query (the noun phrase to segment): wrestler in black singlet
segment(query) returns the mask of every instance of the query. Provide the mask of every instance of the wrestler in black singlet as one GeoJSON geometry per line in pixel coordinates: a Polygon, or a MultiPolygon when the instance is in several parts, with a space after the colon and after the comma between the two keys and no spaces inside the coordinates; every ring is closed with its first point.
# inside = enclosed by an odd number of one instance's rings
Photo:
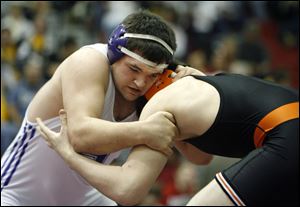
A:
{"type": "Polygon", "coordinates": [[[257,148],[254,143],[254,132],[260,120],[273,110],[285,104],[298,102],[299,98],[297,92],[276,84],[251,77],[234,74],[222,74],[224,73],[213,76],[194,76],[194,78],[207,82],[216,88],[219,92],[221,101],[219,111],[215,121],[211,128],[201,136],[185,140],[201,150],[212,154],[229,157],[243,158],[242,160],[222,172],[221,175],[232,189],[227,191],[217,178],[216,179],[224,190],[235,204],[242,204],[234,201],[234,195],[229,195],[232,190],[237,194],[244,204],[249,205],[269,205],[299,204],[299,118],[295,118],[284,122],[280,124],[267,133],[262,146],[257,148]]]}

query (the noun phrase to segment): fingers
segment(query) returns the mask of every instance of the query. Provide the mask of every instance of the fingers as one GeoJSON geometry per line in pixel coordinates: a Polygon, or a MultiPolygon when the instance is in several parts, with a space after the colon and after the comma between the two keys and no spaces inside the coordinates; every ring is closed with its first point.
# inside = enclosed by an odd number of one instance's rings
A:
{"type": "Polygon", "coordinates": [[[183,77],[190,75],[206,75],[199,70],[191,67],[186,66],[178,65],[175,71],[177,74],[173,80],[174,81],[175,81],[183,77]]]}
{"type": "Polygon", "coordinates": [[[178,73],[184,69],[184,66],[180,65],[178,65],[175,70],[176,73],[178,73]]]}
{"type": "Polygon", "coordinates": [[[165,150],[164,151],[163,153],[168,157],[169,157],[173,154],[173,150],[169,147],[165,150]]]}
{"type": "Polygon", "coordinates": [[[37,128],[37,129],[42,136],[47,142],[48,138],[45,133],[44,134],[40,127],[39,125],[37,128]]]}
{"type": "Polygon", "coordinates": [[[47,137],[50,137],[55,135],[54,131],[53,133],[49,128],[47,128],[41,120],[40,118],[36,118],[36,121],[40,129],[39,132],[40,130],[41,134],[47,137]]]}
{"type": "Polygon", "coordinates": [[[175,118],[174,118],[173,114],[170,113],[170,112],[169,112],[164,111],[160,113],[164,113],[162,114],[169,120],[174,123],[176,122],[175,118]]]}
{"type": "Polygon", "coordinates": [[[60,119],[62,123],[62,125],[66,125],[67,123],[67,115],[65,111],[66,110],[61,109],[59,112],[60,119]]]}
{"type": "Polygon", "coordinates": [[[173,83],[174,82],[181,78],[185,76],[185,71],[178,71],[176,75],[173,79],[173,83]]]}
{"type": "Polygon", "coordinates": [[[59,111],[59,115],[61,122],[61,133],[66,133],[67,131],[67,116],[66,112],[62,109],[59,111]]]}
{"type": "Polygon", "coordinates": [[[177,137],[179,133],[176,123],[176,120],[173,114],[169,112],[165,111],[161,111],[160,113],[162,113],[171,123],[172,121],[172,123],[175,128],[174,133],[175,131],[175,137],[177,137]]]}
{"type": "Polygon", "coordinates": [[[50,138],[42,131],[40,126],[38,126],[37,129],[42,136],[42,137],[45,141],[47,145],[51,148],[53,148],[51,142],[50,143],[50,138]]]}
{"type": "Polygon", "coordinates": [[[180,71],[180,73],[179,71],[173,80],[173,82],[174,82],[186,76],[191,75],[192,74],[187,71],[180,71]]]}
{"type": "Polygon", "coordinates": [[[177,73],[173,72],[170,74],[170,77],[174,79],[176,77],[177,73]]]}

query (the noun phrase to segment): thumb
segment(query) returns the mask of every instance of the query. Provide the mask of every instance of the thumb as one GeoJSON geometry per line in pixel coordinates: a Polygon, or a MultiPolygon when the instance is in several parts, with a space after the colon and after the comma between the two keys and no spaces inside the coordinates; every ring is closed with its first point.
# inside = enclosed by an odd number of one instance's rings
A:
{"type": "Polygon", "coordinates": [[[163,114],[167,119],[174,123],[175,123],[175,119],[172,113],[164,111],[163,114]]]}
{"type": "Polygon", "coordinates": [[[67,128],[67,115],[65,110],[61,109],[59,112],[59,116],[61,121],[61,131],[64,132],[65,132],[65,131],[67,128]]]}

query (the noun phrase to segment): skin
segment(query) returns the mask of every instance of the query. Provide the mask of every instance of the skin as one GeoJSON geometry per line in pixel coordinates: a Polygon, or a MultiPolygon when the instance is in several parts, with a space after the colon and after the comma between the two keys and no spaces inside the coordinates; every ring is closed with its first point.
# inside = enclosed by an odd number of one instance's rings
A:
{"type": "MultiPolygon", "coordinates": [[[[127,124],[111,122],[99,119],[103,109],[105,94],[108,86],[109,74],[109,65],[107,58],[94,49],[90,48],[81,48],[69,57],[59,66],[51,79],[41,88],[33,99],[28,108],[27,119],[31,122],[35,122],[35,118],[40,117],[43,121],[57,116],[57,112],[62,108],[69,114],[68,121],[68,134],[72,145],[77,152],[82,152],[98,154],[103,154],[140,144],[146,144],[153,148],[161,151],[166,154],[171,154],[171,149],[169,146],[176,133],[174,124],[169,122],[167,117],[161,113],[148,120],[144,120],[146,124],[139,122],[132,122],[127,124]],[[160,137],[161,142],[148,138],[152,136],[160,137]]],[[[117,120],[121,120],[133,113],[135,110],[137,98],[145,93],[156,80],[159,73],[157,69],[148,67],[148,66],[128,56],[125,56],[112,65],[112,73],[116,88],[116,92],[114,110],[114,116],[117,120]]]]}
{"type": "MultiPolygon", "coordinates": [[[[127,160],[122,166],[106,166],[87,159],[77,154],[69,143],[67,134],[65,133],[67,128],[67,117],[65,112],[61,111],[61,119],[64,126],[58,134],[47,129],[39,119],[38,122],[42,134],[49,146],[55,150],[68,164],[68,165],[82,176],[93,186],[106,195],[122,205],[135,205],[146,195],[157,178],[167,161],[167,156],[158,151],[149,148],[144,145],[134,147],[127,160]]],[[[162,90],[152,97],[143,110],[140,119],[142,122],[158,112],[165,112],[166,116],[171,115],[169,120],[175,123],[178,130],[178,135],[175,140],[175,145],[181,153],[194,163],[199,164],[208,164],[213,156],[197,149],[191,145],[182,141],[188,138],[201,135],[207,131],[213,124],[217,115],[220,104],[220,97],[216,89],[208,83],[194,79],[195,78],[189,76],[179,80],[162,90]]],[[[189,205],[234,205],[215,181],[212,181],[208,186],[198,193],[189,203],[189,205]]]]}

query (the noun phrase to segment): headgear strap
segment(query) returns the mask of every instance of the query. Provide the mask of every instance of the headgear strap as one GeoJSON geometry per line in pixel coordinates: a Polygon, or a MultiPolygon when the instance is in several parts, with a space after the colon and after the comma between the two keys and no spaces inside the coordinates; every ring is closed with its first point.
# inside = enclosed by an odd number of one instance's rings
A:
{"type": "Polygon", "coordinates": [[[169,65],[167,64],[156,64],[155,62],[148,60],[133,52],[124,47],[120,46],[119,47],[119,48],[122,52],[131,57],[151,67],[155,67],[159,69],[160,71],[160,73],[162,73],[164,69],[169,65]]]}
{"type": "Polygon", "coordinates": [[[159,38],[155,36],[151,35],[143,34],[130,33],[126,33],[125,32],[124,37],[128,37],[142,39],[146,39],[155,41],[159,43],[165,47],[171,54],[172,55],[174,54],[173,50],[171,48],[166,42],[159,38]]]}

